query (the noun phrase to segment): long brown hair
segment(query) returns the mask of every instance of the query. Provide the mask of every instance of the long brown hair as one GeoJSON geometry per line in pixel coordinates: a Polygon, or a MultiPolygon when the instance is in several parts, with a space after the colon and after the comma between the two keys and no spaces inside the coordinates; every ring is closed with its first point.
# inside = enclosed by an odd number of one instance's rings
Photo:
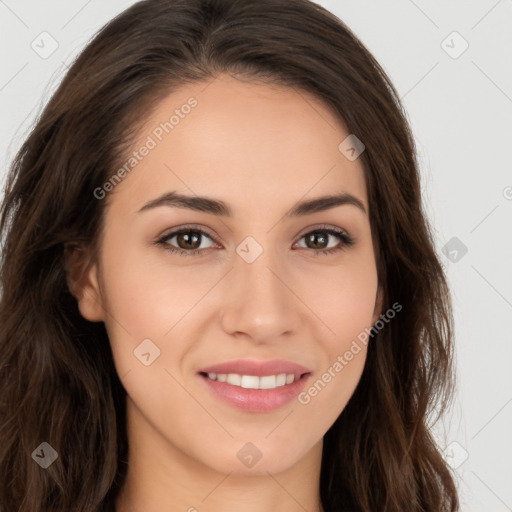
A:
{"type": "Polygon", "coordinates": [[[240,77],[278,83],[314,94],[326,104],[366,146],[362,154],[380,286],[383,290],[383,312],[397,302],[404,308],[385,328],[371,336],[364,373],[349,403],[325,436],[319,489],[324,511],[439,512],[459,510],[453,478],[430,432],[431,425],[448,406],[453,388],[453,323],[449,291],[422,205],[416,151],[403,107],[387,75],[365,47],[335,15],[308,0],[148,0],[136,3],[107,24],[76,59],[13,161],[1,210],[0,227],[2,239],[0,327],[0,512],[79,511],[112,511],[114,500],[125,479],[128,452],[125,424],[125,392],[116,373],[104,324],[83,319],[66,282],[65,247],[83,248],[95,256],[106,200],[98,200],[93,193],[111,177],[135,139],[141,122],[162,98],[183,84],[210,79],[224,72],[240,77]],[[45,441],[59,454],[57,460],[43,471],[32,454],[45,441]]]}

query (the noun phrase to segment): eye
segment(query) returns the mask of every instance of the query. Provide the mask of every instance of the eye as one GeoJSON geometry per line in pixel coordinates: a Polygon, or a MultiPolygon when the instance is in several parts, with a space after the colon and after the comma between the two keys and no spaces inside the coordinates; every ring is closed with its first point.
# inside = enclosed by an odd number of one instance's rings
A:
{"type": "Polygon", "coordinates": [[[204,238],[213,239],[203,230],[198,228],[185,226],[164,236],[157,241],[157,244],[162,245],[165,250],[185,256],[192,256],[210,247],[204,247],[201,240],[204,238]],[[176,238],[175,242],[178,246],[177,248],[169,242],[176,238]]]}
{"type": "MultiPolygon", "coordinates": [[[[213,242],[213,237],[200,228],[191,226],[184,226],[160,238],[156,243],[162,246],[166,250],[184,256],[193,256],[198,254],[203,251],[212,247],[211,245],[206,247],[202,243],[205,238],[213,242]]],[[[320,227],[301,235],[300,240],[305,239],[306,243],[306,249],[312,249],[313,256],[317,256],[321,253],[328,255],[347,248],[354,244],[355,240],[343,230],[335,228],[320,227]],[[330,244],[329,238],[333,238],[338,239],[338,244],[334,245],[330,244]]]]}
{"type": "Polygon", "coordinates": [[[306,248],[314,249],[312,255],[317,256],[321,253],[327,255],[333,254],[338,251],[346,249],[354,244],[355,240],[343,230],[335,228],[320,227],[301,236],[306,242],[306,248]],[[329,245],[329,237],[338,239],[338,244],[334,245],[329,245]]]}

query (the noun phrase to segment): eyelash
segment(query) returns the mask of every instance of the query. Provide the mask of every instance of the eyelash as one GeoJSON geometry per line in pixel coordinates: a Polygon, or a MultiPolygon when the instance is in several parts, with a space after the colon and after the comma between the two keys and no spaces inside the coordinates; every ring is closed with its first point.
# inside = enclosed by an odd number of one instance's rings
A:
{"type": "MultiPolygon", "coordinates": [[[[183,256],[193,256],[208,249],[202,249],[186,250],[175,248],[167,243],[169,240],[178,235],[185,233],[193,232],[209,238],[216,243],[218,243],[208,233],[198,227],[190,226],[185,226],[164,236],[157,240],[156,244],[162,246],[164,250],[183,256]]],[[[300,237],[301,239],[310,234],[315,233],[320,233],[337,237],[340,241],[340,244],[335,247],[328,249],[322,249],[318,250],[310,249],[317,258],[320,252],[327,256],[339,252],[337,251],[345,250],[354,244],[355,240],[344,231],[332,228],[320,227],[307,232],[300,237]]]]}

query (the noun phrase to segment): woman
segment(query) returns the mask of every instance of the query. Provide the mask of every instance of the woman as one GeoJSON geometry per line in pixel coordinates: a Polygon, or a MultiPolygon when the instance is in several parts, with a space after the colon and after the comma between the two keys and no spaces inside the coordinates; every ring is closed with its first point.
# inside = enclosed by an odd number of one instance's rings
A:
{"type": "Polygon", "coordinates": [[[39,511],[273,510],[350,511],[458,511],[455,485],[430,431],[432,413],[445,410],[452,388],[452,320],[449,292],[423,211],[413,138],[394,88],[376,60],[338,18],[308,0],[147,0],[133,5],[105,26],[78,57],[19,152],[11,168],[0,223],[3,238],[1,324],[0,510],[39,511]]]}

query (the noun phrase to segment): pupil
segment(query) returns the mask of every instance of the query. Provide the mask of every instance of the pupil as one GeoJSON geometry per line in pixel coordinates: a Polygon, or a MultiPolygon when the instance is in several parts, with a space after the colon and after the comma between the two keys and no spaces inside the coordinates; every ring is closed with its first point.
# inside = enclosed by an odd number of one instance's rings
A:
{"type": "Polygon", "coordinates": [[[191,235],[188,233],[182,233],[178,235],[178,243],[182,248],[191,249],[195,249],[201,244],[199,243],[197,247],[193,245],[195,244],[194,243],[198,244],[197,243],[200,237],[198,233],[191,235]],[[191,239],[195,239],[193,243],[191,239]]]}
{"type": "MultiPolygon", "coordinates": [[[[321,234],[311,234],[309,238],[310,241],[313,240],[313,243],[316,244],[318,243],[318,238],[323,239],[327,236],[324,234],[319,233],[321,234]]],[[[315,247],[313,248],[317,248],[319,247],[315,247]]],[[[325,243],[325,241],[324,239],[324,243],[325,243]]],[[[322,243],[321,241],[320,243],[322,243]]]]}

